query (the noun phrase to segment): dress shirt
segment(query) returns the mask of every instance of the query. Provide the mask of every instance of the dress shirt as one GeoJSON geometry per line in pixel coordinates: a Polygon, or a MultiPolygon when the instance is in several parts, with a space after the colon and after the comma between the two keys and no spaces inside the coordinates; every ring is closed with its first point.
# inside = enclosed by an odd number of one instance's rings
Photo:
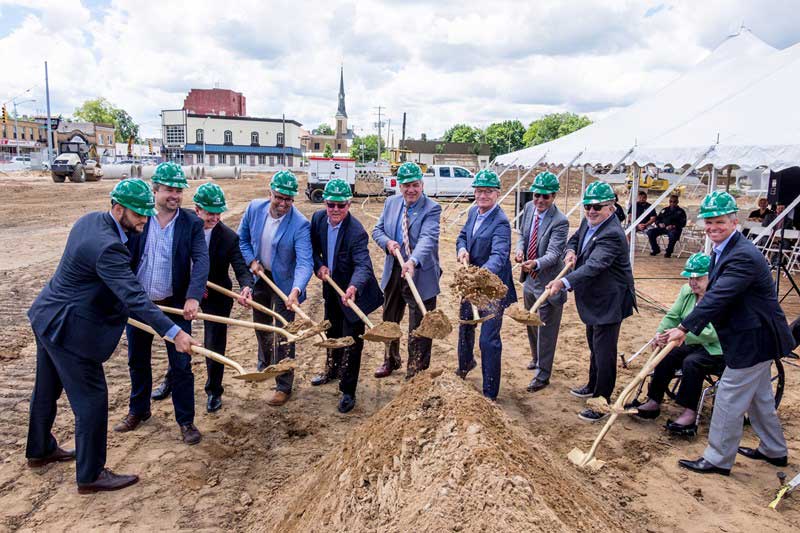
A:
{"type": "Polygon", "coordinates": [[[211,229],[204,229],[204,235],[205,241],[207,246],[210,246],[210,242],[211,234],[213,230],[213,228],[209,228],[211,229]]]}
{"type": "Polygon", "coordinates": [[[274,237],[281,223],[286,215],[279,218],[273,218],[271,214],[268,213],[267,217],[261,237],[260,250],[260,258],[262,264],[266,270],[271,271],[272,250],[271,249],[274,237]]]}
{"type": "Polygon", "coordinates": [[[330,219],[327,220],[327,248],[328,268],[332,275],[335,264],[335,248],[339,230],[341,227],[341,221],[335,226],[331,224],[330,219]]]}
{"type": "MultiPolygon", "coordinates": [[[[611,218],[611,216],[605,219],[605,220],[594,226],[587,221],[587,226],[588,226],[586,234],[585,234],[581,248],[581,252],[584,250],[588,243],[599,228],[611,218]]],[[[561,280],[566,290],[572,290],[571,286],[569,282],[566,278],[562,278],[561,280]]]]}
{"type": "MultiPolygon", "coordinates": [[[[419,199],[412,204],[406,207],[405,201],[402,208],[401,208],[396,226],[395,241],[401,244],[401,253],[405,254],[402,246],[403,240],[403,211],[406,210],[410,226],[412,215],[415,209],[419,206],[420,202],[424,197],[426,195],[422,194],[419,199]]],[[[414,259],[412,259],[417,267],[419,263],[414,259]]]]}
{"type": "Polygon", "coordinates": [[[172,269],[173,255],[172,251],[175,222],[181,214],[179,209],[170,222],[163,229],[156,216],[151,217],[144,252],[142,256],[137,274],[137,278],[152,301],[158,301],[173,296],[172,289],[172,269]]]}

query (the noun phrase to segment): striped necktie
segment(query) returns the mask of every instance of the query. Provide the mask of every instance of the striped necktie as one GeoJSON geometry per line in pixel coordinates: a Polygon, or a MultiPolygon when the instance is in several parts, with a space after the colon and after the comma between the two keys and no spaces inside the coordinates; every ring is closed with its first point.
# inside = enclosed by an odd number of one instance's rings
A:
{"type": "Polygon", "coordinates": [[[411,256],[411,250],[409,236],[409,231],[408,208],[404,207],[403,215],[402,220],[402,228],[403,248],[407,257],[411,256]]]}
{"type": "Polygon", "coordinates": [[[539,218],[538,214],[535,214],[534,222],[529,243],[527,258],[529,260],[535,260],[537,257],[538,231],[539,223],[539,218]]]}

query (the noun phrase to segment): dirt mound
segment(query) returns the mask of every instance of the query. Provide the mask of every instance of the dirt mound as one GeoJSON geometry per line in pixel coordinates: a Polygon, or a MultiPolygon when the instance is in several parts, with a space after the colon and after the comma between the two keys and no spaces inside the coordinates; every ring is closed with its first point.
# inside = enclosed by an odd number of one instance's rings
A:
{"type": "Polygon", "coordinates": [[[497,275],[486,269],[472,265],[458,267],[455,272],[453,281],[451,284],[451,289],[471,303],[479,307],[486,307],[495,302],[505,297],[508,289],[502,281],[497,275]]]}
{"type": "Polygon", "coordinates": [[[446,337],[451,333],[453,328],[450,321],[442,309],[435,309],[426,313],[420,324],[412,333],[412,335],[435,339],[442,339],[446,337]]]}
{"type": "Polygon", "coordinates": [[[462,381],[446,373],[432,379],[432,372],[424,372],[405,385],[398,395],[297,480],[280,500],[250,512],[245,527],[271,527],[273,531],[573,531],[622,531],[620,523],[614,518],[610,503],[586,490],[575,472],[554,460],[539,439],[516,427],[503,412],[462,381]]]}

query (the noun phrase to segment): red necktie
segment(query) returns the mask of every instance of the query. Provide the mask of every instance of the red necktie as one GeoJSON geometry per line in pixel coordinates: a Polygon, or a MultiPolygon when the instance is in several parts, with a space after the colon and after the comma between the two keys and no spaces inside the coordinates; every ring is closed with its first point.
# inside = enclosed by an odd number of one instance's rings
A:
{"type": "Polygon", "coordinates": [[[528,260],[535,260],[537,257],[537,247],[538,235],[539,217],[536,213],[530,239],[527,257],[528,260]]]}

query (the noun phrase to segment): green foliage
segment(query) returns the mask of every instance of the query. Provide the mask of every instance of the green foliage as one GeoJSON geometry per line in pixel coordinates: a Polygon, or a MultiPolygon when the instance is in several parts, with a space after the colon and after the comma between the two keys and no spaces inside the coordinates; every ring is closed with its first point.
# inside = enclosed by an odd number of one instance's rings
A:
{"type": "Polygon", "coordinates": [[[324,148],[323,157],[327,158],[331,158],[333,157],[333,153],[331,145],[328,143],[326,143],[324,148]]]}
{"type": "Polygon", "coordinates": [[[378,137],[375,133],[361,137],[357,135],[353,138],[353,144],[350,148],[350,157],[358,161],[373,161],[378,154],[378,137]],[[361,149],[361,145],[364,145],[364,150],[361,149]]]}
{"type": "Polygon", "coordinates": [[[95,99],[85,101],[73,114],[74,118],[80,120],[87,122],[112,124],[115,128],[115,138],[116,142],[127,142],[130,136],[134,136],[134,142],[142,142],[139,138],[139,127],[125,110],[116,107],[104,98],[100,97],[95,99]]]}
{"type": "Polygon", "coordinates": [[[335,133],[333,129],[330,125],[326,123],[321,123],[315,130],[316,134],[321,135],[334,135],[335,133]]]}
{"type": "Polygon", "coordinates": [[[483,131],[479,128],[461,123],[463,124],[457,124],[448,129],[443,135],[442,140],[446,142],[471,143],[481,143],[483,140],[483,131]]]}
{"type": "Polygon", "coordinates": [[[531,122],[523,137],[524,146],[531,146],[541,144],[569,134],[593,123],[588,117],[567,112],[565,113],[557,113],[546,115],[537,120],[531,122]]]}
{"type": "Polygon", "coordinates": [[[487,127],[484,134],[486,143],[490,145],[491,151],[491,158],[523,148],[523,137],[525,133],[525,128],[519,120],[507,120],[502,122],[494,123],[487,127]]]}

